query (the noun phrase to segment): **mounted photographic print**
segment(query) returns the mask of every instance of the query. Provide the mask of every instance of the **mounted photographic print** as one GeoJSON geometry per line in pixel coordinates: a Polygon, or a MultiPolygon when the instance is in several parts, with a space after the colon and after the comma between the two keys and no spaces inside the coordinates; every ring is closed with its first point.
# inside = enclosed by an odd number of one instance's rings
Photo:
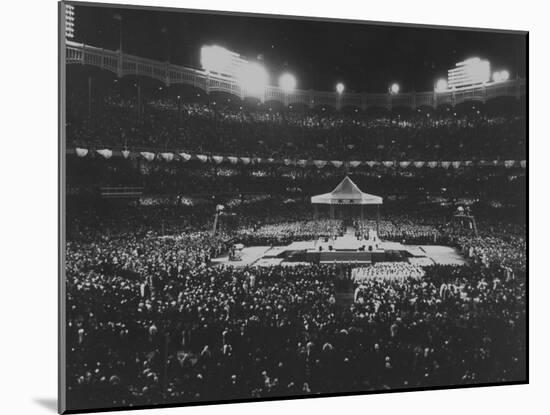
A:
{"type": "Polygon", "coordinates": [[[60,279],[59,412],[71,412],[189,405],[527,383],[527,177],[528,171],[527,32],[323,19],[72,2],[59,3],[60,60],[60,279]]]}

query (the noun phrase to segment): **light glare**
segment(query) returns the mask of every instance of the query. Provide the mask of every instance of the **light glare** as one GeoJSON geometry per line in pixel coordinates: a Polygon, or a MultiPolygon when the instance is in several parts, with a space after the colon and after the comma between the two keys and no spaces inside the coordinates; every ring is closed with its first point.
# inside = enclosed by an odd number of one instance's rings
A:
{"type": "Polygon", "coordinates": [[[265,89],[269,81],[269,76],[266,69],[260,64],[256,62],[251,62],[242,67],[242,70],[238,76],[239,81],[246,91],[249,96],[261,96],[265,93],[265,89]]]}
{"type": "Polygon", "coordinates": [[[436,82],[436,86],[435,88],[437,92],[442,92],[447,90],[448,88],[448,84],[446,79],[440,79],[436,82]]]}
{"type": "Polygon", "coordinates": [[[279,81],[279,86],[286,92],[292,92],[296,87],[297,82],[295,78],[292,74],[288,73],[285,73],[280,76],[279,81]]]}
{"type": "Polygon", "coordinates": [[[400,88],[399,84],[395,83],[393,83],[390,88],[390,90],[392,94],[396,94],[399,93],[400,88]]]}

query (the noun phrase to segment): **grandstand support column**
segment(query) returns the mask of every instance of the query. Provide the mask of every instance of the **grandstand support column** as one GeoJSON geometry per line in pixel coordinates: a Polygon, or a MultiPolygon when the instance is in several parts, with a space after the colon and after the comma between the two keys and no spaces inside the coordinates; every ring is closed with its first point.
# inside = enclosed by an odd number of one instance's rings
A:
{"type": "Polygon", "coordinates": [[[88,76],[88,117],[91,118],[92,116],[92,100],[91,96],[92,92],[92,75],[88,76]]]}
{"type": "Polygon", "coordinates": [[[316,220],[318,219],[318,211],[317,204],[313,204],[313,219],[316,220]]]}
{"type": "Polygon", "coordinates": [[[330,219],[334,219],[334,206],[335,205],[331,204],[330,205],[329,211],[330,219]]]}
{"type": "Polygon", "coordinates": [[[138,121],[141,120],[141,88],[139,80],[137,82],[137,115],[138,121]]]}
{"type": "Polygon", "coordinates": [[[360,218],[361,222],[360,225],[361,229],[363,229],[364,223],[364,206],[362,203],[360,206],[360,218]]]}

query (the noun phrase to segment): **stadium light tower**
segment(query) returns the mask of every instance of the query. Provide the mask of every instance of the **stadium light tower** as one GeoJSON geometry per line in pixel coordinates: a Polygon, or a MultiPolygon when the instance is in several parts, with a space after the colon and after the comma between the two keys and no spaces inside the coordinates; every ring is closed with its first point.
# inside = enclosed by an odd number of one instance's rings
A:
{"type": "Polygon", "coordinates": [[[343,93],[345,89],[345,85],[341,82],[338,82],[336,85],[336,90],[338,94],[342,94],[343,93]]]}
{"type": "Polygon", "coordinates": [[[393,94],[398,94],[400,90],[400,88],[399,84],[395,83],[393,83],[390,87],[390,93],[393,94]]]}
{"type": "Polygon", "coordinates": [[[245,89],[248,95],[262,97],[269,82],[269,76],[267,70],[260,63],[248,61],[236,53],[217,45],[206,45],[201,48],[201,64],[204,70],[208,73],[212,72],[228,76],[237,80],[241,87],[245,89]]]}
{"type": "Polygon", "coordinates": [[[234,75],[234,70],[236,65],[242,63],[247,63],[237,54],[217,45],[206,45],[201,48],[201,64],[204,70],[208,72],[213,72],[234,75]]]}
{"type": "Polygon", "coordinates": [[[475,57],[455,64],[455,68],[450,69],[448,72],[448,84],[451,89],[474,85],[485,84],[490,80],[490,63],[488,60],[475,57]]]}
{"type": "Polygon", "coordinates": [[[297,82],[295,78],[292,74],[288,73],[285,73],[280,76],[279,81],[279,85],[283,90],[284,92],[288,93],[293,91],[296,87],[297,82]]]}

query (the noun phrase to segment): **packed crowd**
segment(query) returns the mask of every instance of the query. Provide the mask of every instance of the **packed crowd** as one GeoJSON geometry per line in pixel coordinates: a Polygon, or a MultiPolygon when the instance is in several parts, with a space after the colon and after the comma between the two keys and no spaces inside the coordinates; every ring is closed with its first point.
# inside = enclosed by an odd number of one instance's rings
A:
{"type": "Polygon", "coordinates": [[[83,97],[76,85],[68,102],[67,138],[70,146],[83,146],[87,148],[144,149],[155,151],[185,151],[193,153],[278,158],[325,159],[327,154],[338,160],[434,160],[525,159],[525,121],[522,117],[472,114],[459,116],[450,111],[430,117],[417,113],[407,116],[392,118],[388,116],[368,117],[358,113],[346,114],[329,114],[325,112],[277,111],[271,108],[235,109],[218,104],[201,104],[168,97],[142,97],[139,106],[135,97],[129,98],[115,90],[105,90],[104,95],[96,99],[93,113],[88,115],[88,108],[82,105],[83,97]]]}
{"type": "Polygon", "coordinates": [[[370,266],[354,268],[352,271],[351,277],[353,281],[361,283],[363,281],[371,279],[396,279],[400,278],[404,279],[411,278],[419,278],[424,276],[425,274],[424,270],[419,266],[404,262],[378,262],[370,266]]]}
{"type": "Polygon", "coordinates": [[[281,222],[274,224],[268,224],[248,229],[241,229],[236,235],[237,238],[247,244],[252,243],[262,245],[266,244],[271,245],[281,245],[296,241],[312,240],[321,237],[334,237],[342,235],[344,230],[343,220],[333,219],[320,219],[316,220],[287,222],[281,222]]]}
{"type": "MultiPolygon", "coordinates": [[[[521,229],[501,227],[501,232],[482,222],[482,235],[476,238],[470,230],[431,220],[441,234],[456,238],[456,245],[478,259],[463,267],[434,266],[423,269],[415,265],[381,264],[361,269],[355,292],[356,303],[338,304],[338,281],[358,276],[358,272],[344,266],[299,265],[292,267],[271,266],[252,268],[210,267],[210,259],[225,251],[241,228],[256,223],[258,235],[291,234],[294,239],[322,229],[330,231],[341,229],[342,221],[324,219],[317,225],[304,220],[276,225],[276,216],[252,217],[230,234],[224,231],[214,237],[207,231],[209,215],[150,206],[109,213],[109,221],[94,217],[68,216],[73,223],[67,247],[68,376],[73,407],[131,405],[308,394],[329,392],[521,380],[525,374],[525,257],[521,255],[525,242],[521,229]],[[181,216],[189,218],[176,232],[163,232],[181,216]],[[511,267],[498,264],[503,257],[509,257],[511,267]],[[409,278],[387,278],[404,272],[409,278]]],[[[392,216],[393,227],[402,223],[406,231],[414,231],[414,220],[406,215],[401,218],[392,216]]],[[[421,233],[426,220],[419,220],[421,233]]]]}
{"type": "MultiPolygon", "coordinates": [[[[467,260],[464,266],[381,263],[370,266],[299,264],[289,267],[267,264],[261,267],[213,266],[211,259],[226,253],[232,245],[285,245],[293,241],[338,236],[357,218],[334,219],[324,210],[315,221],[305,189],[312,194],[325,192],[341,181],[341,172],[318,168],[217,166],[197,163],[141,163],[137,160],[68,157],[67,243],[66,250],[67,371],[69,408],[74,409],[190,402],[515,381],[526,380],[526,297],[527,247],[524,215],[525,177],[513,170],[395,170],[359,169],[356,174],[359,187],[384,197],[384,209],[378,233],[381,239],[423,245],[448,245],[458,248],[467,260]],[[109,184],[142,186],[144,193],[139,201],[107,201],[98,197],[98,188],[109,184]],[[457,197],[472,199],[478,229],[454,219],[447,204],[456,204],[457,197]],[[211,232],[215,209],[220,202],[227,205],[215,235],[211,232]],[[489,207],[497,199],[502,209],[489,207]]],[[[525,121],[522,117],[454,114],[367,117],[363,114],[277,110],[262,106],[254,110],[174,100],[160,93],[155,97],[144,95],[139,103],[114,88],[93,99],[90,115],[77,86],[68,98],[67,138],[70,146],[171,150],[229,155],[304,158],[403,160],[525,159],[525,121]]],[[[376,228],[373,212],[365,216],[363,231],[376,228]]]]}

